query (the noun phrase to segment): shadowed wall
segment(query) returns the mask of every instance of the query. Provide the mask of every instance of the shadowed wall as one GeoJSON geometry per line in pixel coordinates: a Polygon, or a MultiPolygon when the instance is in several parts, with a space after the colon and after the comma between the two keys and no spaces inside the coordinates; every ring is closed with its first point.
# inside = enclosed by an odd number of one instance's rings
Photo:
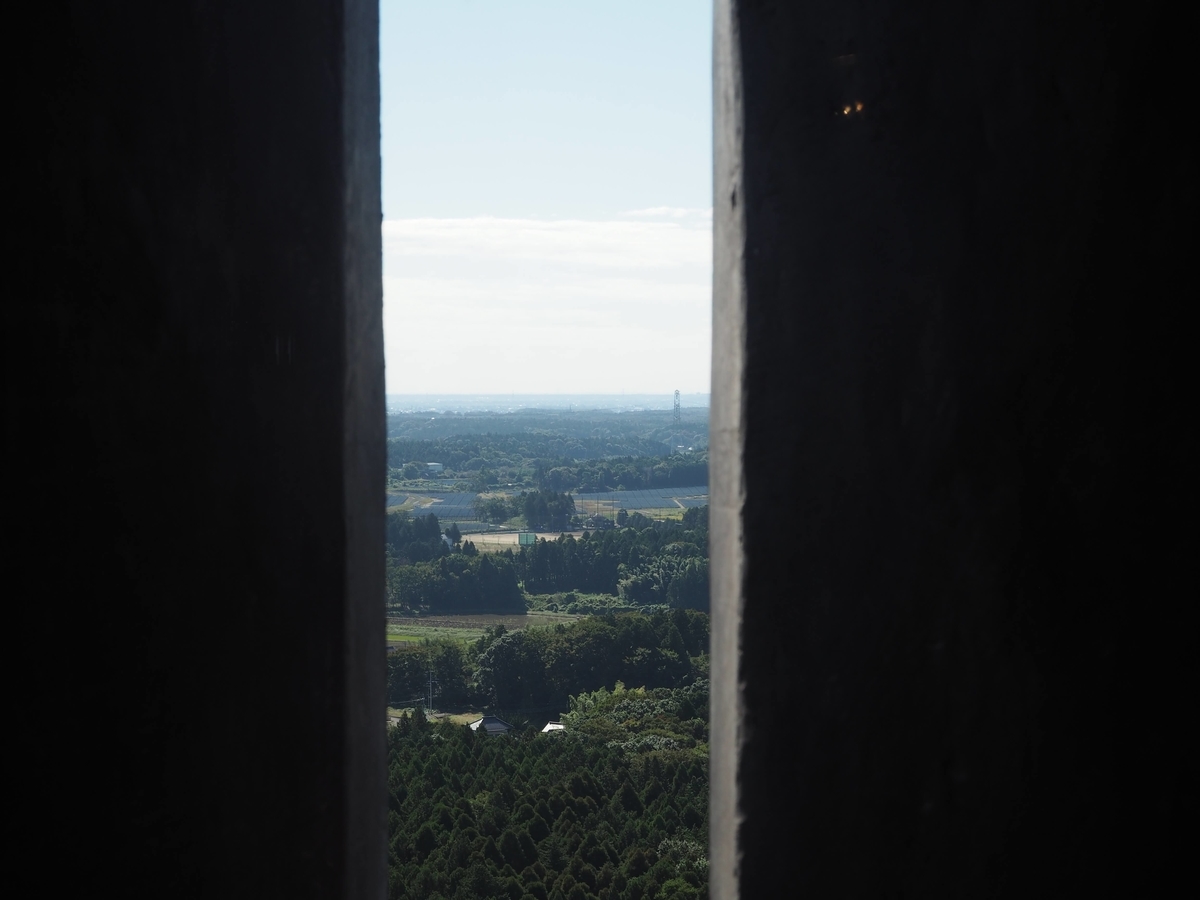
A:
{"type": "Polygon", "coordinates": [[[8,593],[20,642],[37,655],[23,666],[17,733],[26,750],[21,789],[50,848],[38,880],[66,893],[99,884],[133,896],[381,896],[385,889],[383,757],[383,376],[381,308],[377,6],[367,2],[48,4],[20,27],[20,58],[30,117],[20,136],[32,150],[16,215],[20,306],[6,309],[8,445],[14,453],[6,507],[23,511],[9,550],[18,589],[8,593]]]}
{"type": "Polygon", "coordinates": [[[1121,867],[1133,865],[1142,888],[1171,871],[1177,763],[1166,696],[1181,677],[1169,622],[1188,553],[1169,509],[1193,447],[1183,420],[1183,297],[1198,293],[1190,246],[1196,203],[1195,153],[1188,143],[1183,45],[1159,6],[1129,11],[1078,3],[795,3],[722,0],[716,4],[716,132],[712,523],[714,636],[713,896],[1107,896],[1121,867]],[[1145,601],[1165,616],[1152,655],[1136,634],[1145,601]],[[1140,691],[1130,704],[1117,691],[1135,678],[1140,691]]]}
{"type": "MultiPolygon", "coordinates": [[[[1081,3],[717,3],[713,446],[713,896],[1005,896],[1115,893],[1127,862],[1145,891],[1174,870],[1182,756],[1175,734],[1184,658],[1176,597],[1187,596],[1189,495],[1185,299],[1198,294],[1190,256],[1196,180],[1185,86],[1186,30],[1151,3],[1129,13],[1081,3]]],[[[5,317],[10,591],[13,819],[49,853],[29,874],[58,892],[113,885],[127,896],[379,896],[384,890],[382,515],[383,415],[379,269],[377,34],[373,5],[315,1],[282,4],[46,4],[15,30],[9,81],[24,119],[13,141],[28,152],[5,186],[16,241],[5,317]]]]}

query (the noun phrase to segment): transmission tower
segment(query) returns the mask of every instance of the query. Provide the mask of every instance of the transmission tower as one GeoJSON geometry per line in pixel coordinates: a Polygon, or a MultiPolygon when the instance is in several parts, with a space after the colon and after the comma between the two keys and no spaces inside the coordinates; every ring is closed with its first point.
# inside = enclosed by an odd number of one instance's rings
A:
{"type": "Polygon", "coordinates": [[[681,419],[680,392],[675,389],[674,396],[673,427],[677,431],[680,429],[681,419]]]}
{"type": "Polygon", "coordinates": [[[435,691],[435,686],[439,684],[434,677],[431,668],[428,672],[428,687],[426,703],[427,714],[431,717],[433,712],[433,698],[435,691]]]}

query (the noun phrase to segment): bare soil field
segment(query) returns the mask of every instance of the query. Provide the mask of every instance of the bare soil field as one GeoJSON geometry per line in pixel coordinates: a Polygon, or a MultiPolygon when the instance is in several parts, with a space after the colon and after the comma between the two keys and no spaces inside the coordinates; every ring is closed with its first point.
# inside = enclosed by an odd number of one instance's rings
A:
{"type": "MultiPolygon", "coordinates": [[[[519,545],[519,536],[517,532],[501,532],[497,533],[483,533],[466,535],[465,538],[471,540],[480,552],[502,552],[505,548],[517,549],[519,545]]],[[[536,538],[551,541],[555,540],[563,533],[572,534],[577,540],[582,534],[582,530],[573,532],[536,532],[536,538]]]]}

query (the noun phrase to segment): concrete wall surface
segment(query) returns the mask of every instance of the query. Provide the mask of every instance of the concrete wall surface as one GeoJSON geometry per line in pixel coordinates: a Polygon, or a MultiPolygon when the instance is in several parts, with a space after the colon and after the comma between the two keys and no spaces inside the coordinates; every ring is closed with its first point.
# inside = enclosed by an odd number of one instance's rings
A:
{"type": "Polygon", "coordinates": [[[29,158],[10,173],[8,208],[18,243],[6,320],[7,441],[14,478],[8,480],[10,637],[22,646],[15,732],[25,759],[20,780],[25,836],[46,841],[33,873],[48,894],[177,897],[379,897],[386,891],[383,759],[383,436],[377,6],[359,0],[266,2],[46,4],[13,21],[10,85],[28,116],[14,133],[29,158]]]}
{"type": "Polygon", "coordinates": [[[1187,653],[1179,629],[1191,531],[1176,522],[1192,456],[1184,321],[1197,289],[1194,247],[1197,155],[1190,136],[1188,47],[1165,3],[1130,8],[1073,2],[873,2],[845,4],[717,0],[715,30],[716,127],[712,523],[714,634],[712,868],[713,897],[860,897],[1113,896],[1163,885],[1179,871],[1182,756],[1176,707],[1187,653]]]}

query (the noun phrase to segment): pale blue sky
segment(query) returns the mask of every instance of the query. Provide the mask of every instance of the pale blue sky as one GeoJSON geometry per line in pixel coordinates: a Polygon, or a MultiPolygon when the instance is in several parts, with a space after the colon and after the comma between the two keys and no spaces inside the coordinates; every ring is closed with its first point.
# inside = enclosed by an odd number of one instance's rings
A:
{"type": "Polygon", "coordinates": [[[590,2],[515,0],[384,0],[381,4],[382,151],[385,252],[385,324],[389,393],[708,391],[711,269],[711,4],[705,0],[594,0],[590,2]]]}

